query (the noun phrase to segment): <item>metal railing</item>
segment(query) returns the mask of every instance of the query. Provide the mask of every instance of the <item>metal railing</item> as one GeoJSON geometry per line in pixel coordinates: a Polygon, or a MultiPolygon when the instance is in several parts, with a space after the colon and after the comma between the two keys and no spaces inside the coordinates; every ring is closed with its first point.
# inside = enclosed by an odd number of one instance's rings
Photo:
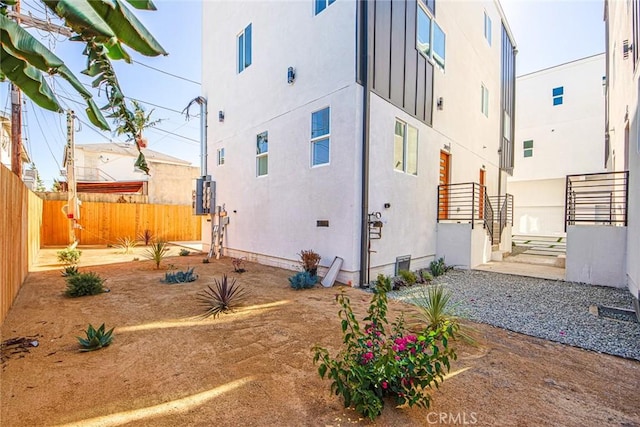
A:
{"type": "Polygon", "coordinates": [[[513,227],[513,195],[507,193],[506,195],[490,196],[491,203],[498,208],[497,217],[494,217],[494,222],[496,222],[498,233],[494,233],[493,244],[499,244],[502,232],[508,223],[513,227]]]}
{"type": "Polygon", "coordinates": [[[470,223],[472,228],[478,223],[488,230],[490,235],[493,235],[493,218],[494,212],[489,198],[486,194],[486,186],[473,182],[468,183],[448,184],[438,186],[438,222],[447,222],[470,223]]]}
{"type": "Polygon", "coordinates": [[[588,174],[570,175],[566,176],[565,207],[565,233],[568,225],[574,225],[578,224],[593,225],[627,226],[628,184],[628,170],[620,172],[612,172],[588,174]]]}

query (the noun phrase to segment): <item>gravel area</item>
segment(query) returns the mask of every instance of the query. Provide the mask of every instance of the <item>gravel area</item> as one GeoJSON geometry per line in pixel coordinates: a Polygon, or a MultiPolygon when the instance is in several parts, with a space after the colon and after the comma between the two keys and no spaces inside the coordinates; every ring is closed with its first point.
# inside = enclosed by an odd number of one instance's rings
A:
{"type": "MultiPolygon", "coordinates": [[[[640,323],[599,316],[589,313],[590,306],[605,306],[632,309],[632,297],[626,289],[621,289],[526,277],[490,272],[467,270],[455,270],[435,279],[432,283],[438,283],[451,291],[454,314],[460,317],[529,335],[599,352],[640,360],[640,323]]],[[[388,293],[390,298],[411,302],[412,296],[421,295],[424,285],[417,285],[388,293]]]]}

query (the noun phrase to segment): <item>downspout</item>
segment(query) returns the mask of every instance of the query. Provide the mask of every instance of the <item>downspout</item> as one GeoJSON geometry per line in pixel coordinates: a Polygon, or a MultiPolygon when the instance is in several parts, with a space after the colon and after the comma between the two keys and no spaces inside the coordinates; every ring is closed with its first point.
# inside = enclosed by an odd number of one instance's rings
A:
{"type": "Polygon", "coordinates": [[[361,76],[363,87],[362,146],[361,207],[361,235],[359,285],[361,288],[365,284],[365,276],[368,272],[369,234],[368,214],[369,172],[369,163],[370,93],[371,86],[369,77],[370,73],[368,42],[368,0],[360,0],[360,48],[361,76]]]}
{"type": "Polygon", "coordinates": [[[206,178],[207,174],[207,100],[202,97],[198,97],[197,101],[200,105],[200,130],[201,152],[201,176],[206,178]]]}

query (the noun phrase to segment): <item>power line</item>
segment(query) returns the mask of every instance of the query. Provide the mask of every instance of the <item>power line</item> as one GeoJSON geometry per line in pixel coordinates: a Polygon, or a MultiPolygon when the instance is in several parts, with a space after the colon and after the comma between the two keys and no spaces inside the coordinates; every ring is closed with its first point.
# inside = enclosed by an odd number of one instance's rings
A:
{"type": "Polygon", "coordinates": [[[201,85],[201,83],[184,77],[173,74],[157,68],[148,65],[135,60],[132,60],[132,62],[143,66],[161,73],[189,82],[194,84],[201,85]]]}
{"type": "Polygon", "coordinates": [[[155,130],[159,131],[178,137],[182,138],[186,140],[192,141],[199,144],[201,142],[197,140],[189,137],[188,137],[178,134],[158,128],[149,128],[149,130],[155,130]]]}
{"type": "MultiPolygon", "coordinates": [[[[35,112],[35,107],[33,110],[35,119],[47,146],[51,155],[59,170],[61,169],[60,165],[57,160],[52,150],[46,135],[43,130],[37,115],[35,112]]],[[[33,106],[33,101],[31,101],[31,102],[33,106]]]]}

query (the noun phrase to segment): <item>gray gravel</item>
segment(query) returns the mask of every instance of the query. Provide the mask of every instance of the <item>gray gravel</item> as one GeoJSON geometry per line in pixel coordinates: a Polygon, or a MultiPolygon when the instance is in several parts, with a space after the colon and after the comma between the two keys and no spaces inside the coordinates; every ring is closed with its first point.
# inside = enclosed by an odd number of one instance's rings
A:
{"type": "MultiPolygon", "coordinates": [[[[632,309],[632,299],[628,290],[496,273],[470,270],[455,270],[435,279],[433,283],[439,283],[452,292],[453,312],[457,316],[521,333],[599,352],[640,360],[640,323],[599,316],[589,313],[589,307],[598,305],[632,309]]],[[[417,285],[388,293],[390,298],[411,302],[412,297],[421,294],[423,285],[417,285]]]]}

